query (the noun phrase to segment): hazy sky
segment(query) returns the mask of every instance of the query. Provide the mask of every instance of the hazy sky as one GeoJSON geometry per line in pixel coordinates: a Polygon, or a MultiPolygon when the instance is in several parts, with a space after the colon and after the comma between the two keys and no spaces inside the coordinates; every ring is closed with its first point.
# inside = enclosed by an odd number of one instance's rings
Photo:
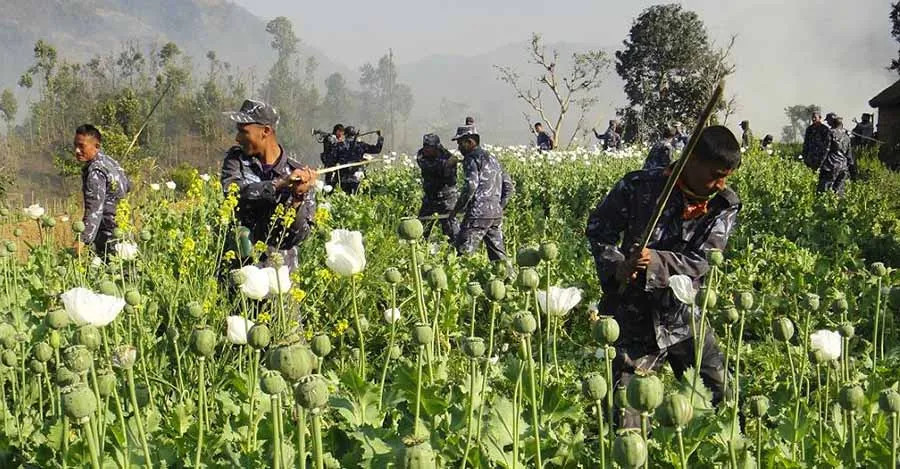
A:
{"type": "MultiPolygon", "coordinates": [[[[782,107],[798,103],[817,103],[849,117],[867,109],[866,101],[898,77],[883,68],[897,55],[898,45],[890,36],[889,15],[891,0],[747,0],[728,3],[720,0],[687,0],[680,3],[699,13],[713,39],[724,44],[732,34],[738,35],[732,58],[738,73],[730,80],[728,93],[738,94],[740,117],[755,120],[770,128],[761,131],[776,133],[775,122],[783,123],[782,107]]],[[[379,56],[392,47],[399,63],[411,62],[432,54],[476,55],[527,38],[532,31],[542,33],[548,42],[566,41],[618,48],[637,14],[656,2],[641,0],[514,0],[383,0],[379,2],[352,0],[333,2],[303,0],[235,0],[264,19],[282,15],[290,17],[301,40],[339,62],[354,68],[379,56]]]]}

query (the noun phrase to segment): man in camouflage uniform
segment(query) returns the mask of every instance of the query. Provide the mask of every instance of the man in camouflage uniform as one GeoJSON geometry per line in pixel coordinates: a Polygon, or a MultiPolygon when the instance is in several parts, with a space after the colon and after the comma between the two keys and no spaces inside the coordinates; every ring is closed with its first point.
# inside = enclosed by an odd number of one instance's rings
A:
{"type": "Polygon", "coordinates": [[[548,151],[552,150],[554,146],[554,142],[552,137],[544,130],[542,124],[538,122],[534,124],[534,132],[536,136],[536,143],[538,148],[540,152],[548,151]]]}
{"type": "MultiPolygon", "coordinates": [[[[741,206],[738,195],[725,185],[726,178],[741,164],[741,154],[738,142],[730,130],[722,126],[713,126],[702,131],[698,144],[687,164],[651,237],[647,248],[639,250],[642,234],[656,209],[657,199],[666,183],[672,168],[657,168],[629,173],[615,185],[590,215],[586,232],[604,295],[599,306],[601,313],[614,316],[622,329],[613,364],[614,381],[618,387],[627,385],[636,369],[657,369],[667,359],[678,377],[694,365],[694,340],[691,329],[691,315],[699,316],[699,309],[679,301],[668,286],[673,275],[687,275],[698,289],[710,268],[706,258],[711,249],[724,250],[741,206]]],[[[712,392],[714,404],[720,402],[724,393],[724,375],[723,357],[711,329],[706,335],[699,369],[704,383],[712,392]]],[[[622,424],[627,427],[635,426],[640,422],[636,413],[629,413],[622,424]]]]}
{"type": "MultiPolygon", "coordinates": [[[[348,125],[345,129],[345,144],[337,146],[337,164],[341,164],[356,163],[364,160],[364,155],[369,154],[379,154],[382,150],[384,139],[380,130],[376,131],[378,137],[376,145],[372,145],[358,139],[359,133],[355,127],[348,125]]],[[[339,171],[339,180],[341,189],[348,194],[354,194],[358,191],[358,187],[365,175],[365,169],[363,165],[356,167],[346,168],[339,171]]]]}
{"type": "Polygon", "coordinates": [[[455,217],[457,213],[463,213],[464,217],[456,241],[457,251],[462,255],[472,254],[484,240],[490,261],[507,260],[503,239],[502,226],[503,211],[515,191],[514,184],[497,159],[480,146],[480,137],[473,125],[458,128],[453,140],[457,141],[459,150],[464,157],[463,165],[465,177],[465,184],[450,217],[455,217]]]}
{"type": "Polygon", "coordinates": [[[840,195],[844,194],[844,188],[848,174],[851,170],[850,167],[853,163],[851,143],[851,138],[843,127],[843,119],[837,115],[830,118],[831,127],[829,144],[826,155],[821,164],[819,171],[818,191],[832,190],[840,195]]]}
{"type": "Polygon", "coordinates": [[[592,130],[596,138],[602,142],[602,148],[606,150],[617,150],[621,148],[621,137],[617,130],[618,130],[618,122],[615,120],[610,120],[608,128],[603,134],[599,134],[594,128],[592,130]]]}
{"type": "MultiPolygon", "coordinates": [[[[344,126],[339,123],[334,125],[332,133],[324,137],[322,141],[323,147],[323,151],[321,155],[321,159],[324,168],[330,167],[337,164],[339,148],[344,144],[344,126]]],[[[337,180],[337,174],[333,172],[325,174],[325,184],[334,186],[337,180]]]]}
{"type": "Polygon", "coordinates": [[[675,150],[673,145],[675,134],[675,129],[667,126],[663,131],[663,138],[652,147],[643,165],[643,169],[663,168],[669,166],[672,160],[675,150]]]}
{"type": "Polygon", "coordinates": [[[740,123],[740,128],[742,129],[741,144],[742,148],[746,149],[750,149],[755,142],[755,140],[751,129],[750,128],[750,122],[747,120],[745,120],[740,123]]]}
{"type": "Polygon", "coordinates": [[[853,148],[868,147],[875,144],[875,129],[872,120],[872,114],[868,113],[862,113],[862,121],[857,123],[852,132],[853,136],[852,141],[853,148]]]}
{"type": "Polygon", "coordinates": [[[101,151],[102,135],[94,125],[86,124],[75,129],[74,150],[76,160],[83,164],[82,173],[82,187],[84,212],[83,221],[85,228],[75,246],[75,250],[80,254],[84,245],[92,245],[96,253],[104,258],[113,247],[115,242],[113,234],[117,226],[115,217],[119,201],[124,198],[130,189],[130,183],[124,171],[116,161],[101,151]]]}
{"type": "Polygon", "coordinates": [[[250,243],[264,242],[268,248],[261,261],[266,265],[274,252],[279,252],[284,262],[293,271],[298,262],[296,246],[308,236],[311,231],[316,207],[314,187],[317,176],[314,171],[301,164],[277,142],[276,128],[279,118],[276,108],[259,101],[246,99],[238,112],[226,113],[237,124],[236,145],[227,151],[222,168],[221,181],[226,197],[234,184],[237,190],[238,202],[236,216],[238,222],[249,230],[250,243]],[[277,211],[284,212],[284,216],[271,220],[277,211]]]}
{"type": "MultiPolygon", "coordinates": [[[[421,171],[424,195],[421,208],[418,214],[420,218],[436,215],[448,215],[454,208],[457,202],[458,194],[456,185],[458,158],[442,146],[438,134],[426,134],[423,138],[423,147],[418,151],[417,162],[421,171]]],[[[456,217],[448,217],[440,220],[442,232],[453,242],[459,231],[459,224],[456,217]]],[[[425,220],[425,232],[430,233],[436,220],[425,220]]]]}
{"type": "Polygon", "coordinates": [[[814,170],[818,170],[827,152],[830,139],[830,129],[822,122],[822,117],[820,112],[813,112],[810,124],[805,131],[802,154],[803,162],[810,168],[814,170]]]}

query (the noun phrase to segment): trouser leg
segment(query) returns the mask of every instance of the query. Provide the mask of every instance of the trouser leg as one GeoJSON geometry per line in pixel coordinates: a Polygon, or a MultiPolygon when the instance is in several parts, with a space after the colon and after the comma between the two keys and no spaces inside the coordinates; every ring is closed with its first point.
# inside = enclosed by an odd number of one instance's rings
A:
{"type": "Polygon", "coordinates": [[[487,251],[488,257],[491,261],[501,260],[505,260],[507,256],[504,246],[504,242],[502,230],[502,221],[498,220],[488,227],[484,235],[484,240],[487,251]]]}
{"type": "MultiPolygon", "coordinates": [[[[721,402],[725,394],[724,381],[726,371],[724,367],[724,356],[720,349],[716,338],[713,332],[708,330],[705,336],[699,369],[703,384],[712,392],[712,403],[716,405],[721,402]]],[[[695,366],[694,345],[694,338],[668,347],[668,359],[677,378],[681,378],[685,371],[695,366]]]]}

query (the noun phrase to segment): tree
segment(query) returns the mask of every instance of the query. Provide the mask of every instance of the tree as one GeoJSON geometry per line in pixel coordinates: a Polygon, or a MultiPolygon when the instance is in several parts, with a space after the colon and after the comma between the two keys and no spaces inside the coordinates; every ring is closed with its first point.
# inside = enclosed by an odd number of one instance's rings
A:
{"type": "MultiPolygon", "coordinates": [[[[396,137],[396,130],[392,124],[392,116],[395,121],[405,125],[413,106],[413,97],[411,89],[407,85],[397,82],[397,73],[392,54],[386,54],[380,58],[376,66],[370,63],[363,65],[360,70],[361,76],[359,81],[362,91],[360,96],[361,102],[361,119],[368,126],[388,131],[392,147],[398,145],[396,137]]],[[[405,138],[402,138],[399,145],[405,144],[405,138]]]]}
{"type": "Polygon", "coordinates": [[[11,149],[12,123],[14,120],[18,110],[18,103],[12,91],[5,88],[0,96],[0,111],[3,115],[3,118],[6,123],[7,131],[6,135],[7,151],[7,159],[11,161],[11,149]]]}
{"type": "MultiPolygon", "coordinates": [[[[719,50],[710,44],[704,24],[695,12],[685,10],[678,4],[650,6],[636,18],[627,38],[623,42],[623,49],[616,52],[616,71],[625,82],[625,90],[629,103],[628,109],[624,112],[626,125],[634,139],[645,139],[675,120],[691,122],[701,112],[714,88],[720,80],[734,72],[734,66],[728,63],[728,57],[735,40],[733,36],[728,47],[719,50]]],[[[727,103],[724,99],[717,104],[717,111],[725,110],[727,103]]]]}
{"type": "Polygon", "coordinates": [[[817,112],[821,112],[821,108],[817,105],[811,104],[809,105],[794,105],[785,108],[785,115],[787,116],[789,124],[783,127],[782,132],[782,141],[789,143],[801,142],[804,136],[806,127],[810,124],[810,118],[813,113],[817,112]]]}
{"type": "Polygon", "coordinates": [[[534,64],[539,71],[536,77],[525,79],[510,66],[494,66],[500,73],[499,79],[512,87],[517,98],[525,102],[553,131],[554,145],[558,146],[561,139],[561,131],[567,115],[574,104],[579,110],[580,114],[579,119],[568,141],[568,147],[582,128],[585,117],[598,101],[594,93],[601,84],[610,64],[607,54],[600,50],[592,50],[582,53],[573,53],[568,70],[562,73],[559,69],[559,53],[555,49],[548,53],[539,34],[532,33],[529,50],[529,63],[534,64]],[[550,92],[552,109],[546,107],[544,101],[544,91],[550,92]]]}
{"type": "Polygon", "coordinates": [[[321,121],[326,123],[330,126],[336,123],[341,122],[348,124],[354,121],[358,112],[357,107],[356,98],[347,85],[346,81],[342,74],[336,72],[328,76],[325,81],[326,92],[320,107],[320,115],[321,121]]]}

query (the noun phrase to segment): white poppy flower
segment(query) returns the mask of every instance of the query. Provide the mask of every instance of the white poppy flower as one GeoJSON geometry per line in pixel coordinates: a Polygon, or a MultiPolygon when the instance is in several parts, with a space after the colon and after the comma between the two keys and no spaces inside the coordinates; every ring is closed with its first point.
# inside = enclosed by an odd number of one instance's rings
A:
{"type": "Polygon", "coordinates": [[[38,204],[32,204],[23,210],[26,216],[32,220],[36,220],[42,217],[45,213],[45,209],[38,204]]]}
{"type": "Polygon", "coordinates": [[[96,256],[92,259],[91,264],[91,266],[94,267],[99,267],[103,265],[103,261],[100,257],[96,256]]]}
{"type": "Polygon", "coordinates": [[[401,319],[401,313],[399,309],[395,308],[390,308],[385,310],[383,314],[385,320],[388,324],[392,324],[396,322],[401,319]]]}
{"type": "Polygon", "coordinates": [[[209,182],[211,178],[209,174],[204,173],[204,174],[199,175],[199,177],[202,181],[207,182],[209,182]]]}
{"type": "Polygon", "coordinates": [[[287,266],[280,266],[277,270],[273,267],[267,267],[262,269],[266,274],[268,278],[269,294],[275,295],[287,293],[292,285],[290,277],[290,272],[287,266]]]}
{"type": "Polygon", "coordinates": [[[125,300],[114,296],[98,294],[86,288],[76,287],[61,294],[60,297],[71,320],[77,324],[89,324],[99,327],[105,326],[113,321],[125,306],[125,300]]]}
{"type": "Polygon", "coordinates": [[[351,231],[343,229],[334,229],[331,234],[331,240],[325,244],[327,258],[326,259],[326,265],[335,273],[342,276],[350,276],[362,272],[366,265],[365,252],[362,240],[362,234],[358,231],[351,231]]]}
{"type": "Polygon", "coordinates": [[[842,342],[840,334],[836,332],[828,330],[820,330],[810,334],[810,349],[814,351],[816,350],[820,350],[824,353],[828,360],[837,360],[841,355],[842,342]]]}
{"type": "Polygon", "coordinates": [[[697,291],[693,286],[691,278],[685,275],[674,275],[669,278],[669,283],[668,285],[678,300],[689,305],[694,305],[697,293],[697,291]]]}
{"type": "Polygon", "coordinates": [[[327,184],[323,186],[323,191],[326,193],[331,193],[333,190],[333,186],[327,184]]]}
{"type": "Polygon", "coordinates": [[[354,178],[357,179],[361,179],[364,177],[364,173],[361,171],[356,171],[353,175],[354,178]]]}
{"type": "Polygon", "coordinates": [[[269,275],[262,269],[252,265],[243,267],[239,271],[243,280],[240,286],[240,291],[247,297],[255,300],[259,300],[267,296],[270,290],[269,281],[269,275]]]}
{"type": "Polygon", "coordinates": [[[169,181],[165,183],[165,186],[170,190],[175,190],[177,186],[175,182],[173,181],[169,181]]]}
{"type": "Polygon", "coordinates": [[[551,286],[549,290],[549,302],[547,299],[548,296],[546,291],[542,290],[537,291],[538,303],[542,311],[546,314],[552,314],[558,316],[564,316],[581,301],[581,290],[574,287],[566,288],[562,288],[555,286],[551,286]]]}
{"type": "Polygon", "coordinates": [[[159,191],[161,188],[160,184],[156,183],[151,183],[149,186],[151,190],[155,191],[159,191]]]}
{"type": "Polygon", "coordinates": [[[136,244],[129,242],[124,242],[124,241],[116,244],[114,247],[115,252],[117,257],[122,260],[132,260],[136,258],[138,254],[138,248],[136,244]]]}
{"type": "Polygon", "coordinates": [[[234,315],[226,317],[227,329],[226,335],[229,342],[236,345],[243,345],[247,343],[247,335],[249,330],[254,326],[254,322],[237,315],[234,315]]]}
{"type": "Polygon", "coordinates": [[[322,180],[321,179],[317,179],[315,182],[315,186],[316,190],[323,190],[325,186],[325,182],[322,180]]]}

